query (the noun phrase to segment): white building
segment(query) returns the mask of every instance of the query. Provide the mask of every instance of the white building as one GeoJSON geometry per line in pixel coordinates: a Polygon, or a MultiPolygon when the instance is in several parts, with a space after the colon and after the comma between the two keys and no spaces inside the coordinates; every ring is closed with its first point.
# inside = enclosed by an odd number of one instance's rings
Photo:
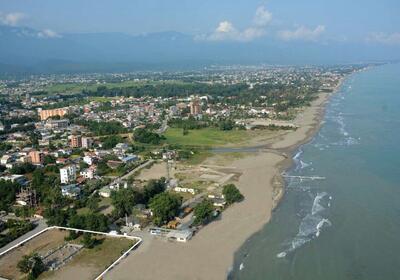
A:
{"type": "Polygon", "coordinates": [[[69,165],[60,169],[60,179],[62,184],[67,184],[73,182],[75,182],[76,178],[76,166],[74,165],[69,165]]]}
{"type": "Polygon", "coordinates": [[[94,158],[90,156],[85,156],[84,155],[83,160],[86,164],[90,165],[94,164],[94,158]]]}
{"type": "Polygon", "coordinates": [[[73,184],[69,185],[63,186],[61,186],[62,195],[65,196],[72,198],[79,196],[81,190],[80,189],[77,185],[73,184]]]}
{"type": "Polygon", "coordinates": [[[95,175],[95,172],[93,168],[88,168],[86,169],[85,169],[81,171],[80,172],[80,176],[84,177],[86,179],[93,179],[95,175]]]}
{"type": "Polygon", "coordinates": [[[92,147],[93,143],[93,139],[91,138],[86,137],[82,137],[81,142],[82,140],[82,148],[84,148],[88,149],[92,147]]]}

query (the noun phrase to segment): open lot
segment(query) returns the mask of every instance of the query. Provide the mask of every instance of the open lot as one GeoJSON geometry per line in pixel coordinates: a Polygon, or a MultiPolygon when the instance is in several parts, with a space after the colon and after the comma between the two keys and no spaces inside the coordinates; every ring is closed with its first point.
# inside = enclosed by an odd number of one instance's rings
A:
{"type": "Polygon", "coordinates": [[[18,271],[17,264],[21,259],[24,255],[28,255],[34,252],[36,252],[40,254],[44,254],[48,251],[59,246],[64,243],[64,239],[69,233],[65,231],[55,230],[50,230],[43,233],[19,247],[11,251],[5,255],[0,258],[0,276],[9,279],[19,279],[24,276],[18,271]]]}
{"type": "Polygon", "coordinates": [[[187,146],[199,146],[209,148],[213,147],[234,146],[247,146],[256,145],[263,140],[263,144],[280,135],[286,133],[285,131],[275,131],[266,129],[262,130],[239,130],[223,131],[216,128],[207,128],[191,130],[190,129],[188,135],[183,135],[183,132],[181,128],[169,128],[164,135],[167,139],[167,142],[171,144],[177,144],[187,146]]]}
{"type": "Polygon", "coordinates": [[[24,279],[25,275],[18,271],[17,264],[23,256],[33,253],[37,253],[42,256],[51,256],[44,260],[53,263],[62,260],[72,254],[74,254],[71,260],[62,265],[59,269],[42,273],[38,279],[73,279],[92,280],[101,273],[122,255],[126,251],[135,244],[136,240],[129,239],[122,237],[114,237],[99,235],[94,235],[98,241],[98,245],[91,249],[83,248],[76,251],[70,244],[74,244],[81,245],[80,238],[67,242],[63,239],[68,235],[68,231],[54,229],[50,229],[8,253],[0,258],[0,276],[9,279],[24,279]],[[52,254],[53,251],[57,252],[52,254]]]}

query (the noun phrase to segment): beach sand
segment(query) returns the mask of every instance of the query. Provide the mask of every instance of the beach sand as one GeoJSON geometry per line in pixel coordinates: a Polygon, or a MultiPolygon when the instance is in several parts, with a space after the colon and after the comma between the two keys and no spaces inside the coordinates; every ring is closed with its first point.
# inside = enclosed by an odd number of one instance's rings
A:
{"type": "Polygon", "coordinates": [[[224,211],[220,219],[211,223],[204,228],[187,243],[174,243],[150,237],[145,238],[143,244],[104,278],[107,279],[195,279],[226,279],[233,262],[234,254],[251,235],[258,231],[269,221],[273,209],[283,194],[283,185],[280,173],[291,164],[291,153],[300,145],[310,140],[319,127],[324,110],[324,106],[330,95],[324,93],[308,107],[296,118],[295,122],[299,127],[296,131],[292,131],[280,136],[271,143],[265,145],[269,148],[233,161],[230,165],[243,172],[236,184],[244,196],[245,200],[230,207],[224,211]]]}

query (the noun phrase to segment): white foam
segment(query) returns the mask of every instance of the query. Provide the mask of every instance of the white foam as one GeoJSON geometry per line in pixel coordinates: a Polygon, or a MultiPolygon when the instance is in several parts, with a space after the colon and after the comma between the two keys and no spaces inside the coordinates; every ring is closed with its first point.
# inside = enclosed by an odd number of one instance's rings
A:
{"type": "Polygon", "coordinates": [[[313,205],[311,210],[311,214],[314,215],[325,209],[320,203],[321,199],[325,197],[328,194],[325,192],[321,192],[323,193],[318,193],[316,197],[314,199],[313,205]]]}
{"type": "Polygon", "coordinates": [[[283,258],[288,254],[286,252],[282,252],[277,254],[277,258],[283,258]]]}

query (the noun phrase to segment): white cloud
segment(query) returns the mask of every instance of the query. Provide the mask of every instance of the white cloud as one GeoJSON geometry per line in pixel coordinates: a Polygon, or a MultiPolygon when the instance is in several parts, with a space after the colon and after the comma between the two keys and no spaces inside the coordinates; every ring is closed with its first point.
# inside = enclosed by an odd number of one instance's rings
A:
{"type": "Polygon", "coordinates": [[[17,12],[13,13],[4,14],[0,12],[0,22],[3,24],[12,26],[16,26],[22,19],[26,18],[26,15],[22,13],[17,12]]]}
{"type": "Polygon", "coordinates": [[[272,15],[264,6],[260,6],[256,10],[252,25],[242,30],[237,29],[232,22],[226,20],[219,23],[216,29],[210,34],[201,35],[196,37],[197,40],[220,41],[243,41],[241,42],[251,41],[257,38],[264,36],[266,32],[266,26],[270,23],[272,19],[272,15]]]}
{"type": "Polygon", "coordinates": [[[381,33],[373,33],[367,36],[366,40],[367,42],[371,42],[389,45],[400,45],[400,34],[399,32],[391,33],[385,33],[379,32],[381,33]]]}
{"type": "Polygon", "coordinates": [[[253,21],[256,26],[264,27],[265,26],[269,24],[272,20],[272,13],[267,10],[264,6],[261,6],[257,8],[253,21]]]}
{"type": "Polygon", "coordinates": [[[38,32],[37,36],[40,38],[58,38],[62,36],[58,34],[58,33],[54,31],[49,29],[44,29],[46,30],[41,30],[43,31],[38,32]]]}
{"type": "Polygon", "coordinates": [[[311,41],[316,41],[325,31],[325,26],[323,25],[318,25],[315,29],[310,29],[304,26],[300,26],[298,27],[294,30],[283,30],[278,32],[278,37],[286,41],[298,40],[311,41]]]}
{"type": "Polygon", "coordinates": [[[231,22],[227,21],[222,21],[224,22],[220,22],[219,26],[217,27],[215,32],[218,33],[231,33],[236,31],[231,22]]]}

